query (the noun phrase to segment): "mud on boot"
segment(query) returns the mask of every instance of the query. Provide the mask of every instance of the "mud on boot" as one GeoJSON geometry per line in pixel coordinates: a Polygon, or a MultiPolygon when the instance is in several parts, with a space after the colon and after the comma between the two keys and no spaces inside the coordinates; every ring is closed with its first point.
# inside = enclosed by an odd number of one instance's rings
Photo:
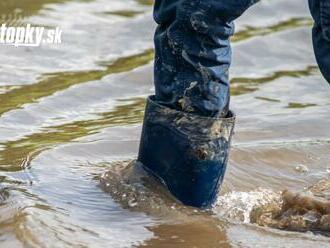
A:
{"type": "Polygon", "coordinates": [[[231,112],[224,118],[205,117],[176,110],[161,105],[154,101],[154,96],[148,97],[143,128],[138,159],[143,165],[145,169],[167,187],[170,192],[183,204],[201,208],[209,207],[215,200],[226,170],[230,145],[235,121],[235,115],[231,112]]]}

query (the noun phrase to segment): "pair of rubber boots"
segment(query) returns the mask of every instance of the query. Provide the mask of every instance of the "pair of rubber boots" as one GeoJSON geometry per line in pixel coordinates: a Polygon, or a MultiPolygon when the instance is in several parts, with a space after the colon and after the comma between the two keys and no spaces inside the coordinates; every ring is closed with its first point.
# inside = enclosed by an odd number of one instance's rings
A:
{"type": "Polygon", "coordinates": [[[150,96],[147,101],[139,153],[138,161],[142,163],[145,170],[155,177],[168,188],[169,191],[181,202],[186,205],[201,208],[206,208],[211,206],[215,201],[226,170],[231,140],[233,132],[235,120],[235,115],[231,112],[224,118],[217,118],[205,117],[180,111],[161,105],[154,100],[154,96],[150,96]]]}

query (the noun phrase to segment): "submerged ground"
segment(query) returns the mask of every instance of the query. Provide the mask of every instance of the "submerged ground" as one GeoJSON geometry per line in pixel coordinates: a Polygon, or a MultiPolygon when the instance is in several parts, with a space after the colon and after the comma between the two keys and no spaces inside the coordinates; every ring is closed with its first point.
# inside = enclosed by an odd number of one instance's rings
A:
{"type": "Polygon", "coordinates": [[[232,108],[237,112],[238,122],[228,171],[218,203],[212,210],[204,212],[182,207],[139,170],[130,168],[128,162],[136,157],[146,96],[153,93],[152,78],[152,38],[154,27],[151,14],[153,1],[113,0],[68,1],[62,0],[35,0],[17,1],[1,1],[0,12],[2,19],[14,25],[29,23],[50,27],[58,26],[63,29],[62,45],[37,48],[0,47],[0,173],[0,247],[232,247],[329,247],[329,238],[314,232],[292,232],[251,224],[250,215],[257,207],[266,204],[280,196],[279,192],[285,189],[302,191],[322,180],[328,182],[330,175],[330,88],[318,71],[311,46],[311,22],[306,1],[296,0],[263,1],[243,16],[237,23],[237,35],[233,38],[232,95],[232,108]],[[24,19],[17,20],[12,13],[24,14],[24,19]]]}

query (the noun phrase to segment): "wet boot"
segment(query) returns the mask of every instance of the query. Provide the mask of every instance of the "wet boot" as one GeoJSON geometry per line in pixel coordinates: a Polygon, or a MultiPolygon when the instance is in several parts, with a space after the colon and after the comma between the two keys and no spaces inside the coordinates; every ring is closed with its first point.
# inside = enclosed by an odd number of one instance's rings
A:
{"type": "Polygon", "coordinates": [[[201,208],[209,207],[215,200],[221,184],[223,180],[226,169],[231,139],[233,132],[235,117],[233,113],[229,111],[226,118],[210,118],[171,109],[156,102],[154,96],[150,96],[147,101],[143,128],[138,159],[143,165],[145,169],[162,182],[175,197],[184,204],[201,208]]]}
{"type": "Polygon", "coordinates": [[[154,19],[158,25],[155,34],[155,54],[154,73],[155,95],[148,98],[138,160],[143,164],[145,169],[160,180],[178,200],[187,205],[203,208],[208,207],[214,202],[226,170],[229,148],[234,125],[235,116],[229,109],[230,96],[229,71],[231,60],[231,53],[230,38],[234,33],[234,25],[233,21],[258,0],[242,0],[238,1],[230,0],[155,0],[154,19]]]}

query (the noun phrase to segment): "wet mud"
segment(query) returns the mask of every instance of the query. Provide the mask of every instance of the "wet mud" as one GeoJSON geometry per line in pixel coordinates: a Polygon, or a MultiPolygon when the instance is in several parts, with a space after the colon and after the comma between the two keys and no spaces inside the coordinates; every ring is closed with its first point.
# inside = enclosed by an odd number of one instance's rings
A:
{"type": "Polygon", "coordinates": [[[136,211],[142,211],[156,218],[166,218],[168,222],[193,222],[194,217],[204,215],[204,218],[211,220],[214,213],[221,213],[220,216],[230,219],[234,219],[245,222],[259,225],[260,226],[273,228],[290,231],[302,232],[306,232],[310,231],[319,234],[330,236],[330,180],[322,180],[303,191],[283,190],[280,194],[269,190],[262,190],[252,193],[245,197],[237,193],[219,196],[219,202],[212,208],[204,211],[185,206],[175,200],[167,190],[155,179],[151,177],[143,168],[139,162],[133,160],[131,161],[119,161],[111,164],[108,171],[102,174],[100,178],[100,186],[104,191],[108,193],[124,208],[136,211]],[[234,203],[235,207],[231,206],[225,202],[234,203]],[[245,201],[250,201],[251,205],[250,205],[245,201]]]}
{"type": "Polygon", "coordinates": [[[263,206],[258,206],[253,209],[250,215],[251,222],[262,226],[266,226],[285,230],[307,232],[305,231],[310,231],[319,233],[330,236],[330,180],[321,180],[316,184],[303,191],[283,190],[280,201],[276,200],[263,206]]]}
{"type": "MultiPolygon", "coordinates": [[[[169,193],[167,189],[145,171],[140,163],[135,160],[129,161],[120,161],[109,164],[109,170],[100,176],[100,188],[111,195],[116,202],[120,204],[124,208],[136,211],[143,211],[143,212],[158,218],[163,217],[174,220],[179,221],[176,217],[180,216],[181,221],[187,217],[188,212],[193,208],[187,207],[176,201],[176,199],[169,193]],[[181,217],[186,211],[185,217],[181,217]]],[[[195,213],[200,212],[196,209],[195,213]]]]}

